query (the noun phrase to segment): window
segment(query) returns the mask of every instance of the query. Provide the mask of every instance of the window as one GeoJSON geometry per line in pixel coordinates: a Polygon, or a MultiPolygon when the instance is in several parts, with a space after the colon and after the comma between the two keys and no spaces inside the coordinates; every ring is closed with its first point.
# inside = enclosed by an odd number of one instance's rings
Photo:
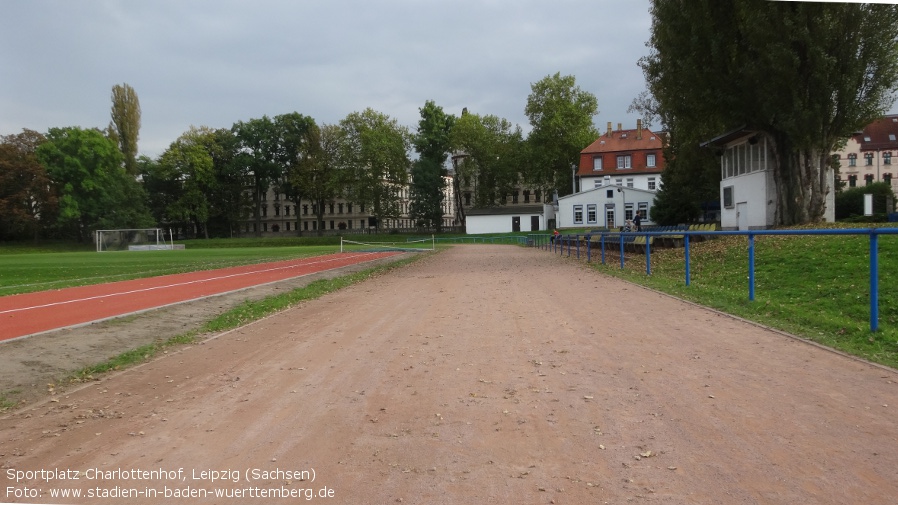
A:
{"type": "Polygon", "coordinates": [[[865,165],[870,166],[874,165],[873,164],[873,154],[871,153],[865,153],[864,158],[865,156],[865,165]]]}
{"type": "Polygon", "coordinates": [[[631,163],[631,155],[623,155],[617,157],[617,169],[628,169],[632,168],[631,163]]]}
{"type": "Polygon", "coordinates": [[[886,184],[891,184],[892,175],[889,173],[884,173],[883,176],[883,182],[888,183],[886,184]]]}
{"type": "Polygon", "coordinates": [[[634,215],[633,213],[634,211],[634,206],[632,203],[628,203],[626,204],[625,205],[625,220],[633,219],[634,215]]]}
{"type": "Polygon", "coordinates": [[[541,194],[542,193],[538,190],[536,190],[535,193],[535,202],[538,203],[540,202],[541,194]]]}
{"type": "Polygon", "coordinates": [[[285,216],[290,216],[290,207],[289,205],[284,207],[285,211],[285,216]]]}
{"type": "Polygon", "coordinates": [[[640,202],[638,203],[638,207],[637,214],[642,218],[640,219],[646,220],[648,217],[648,202],[640,202]]]}
{"type": "Polygon", "coordinates": [[[849,178],[849,187],[856,187],[857,183],[857,175],[849,175],[848,180],[849,178]]]}
{"type": "Polygon", "coordinates": [[[601,171],[603,168],[603,161],[602,157],[598,156],[597,156],[593,158],[593,170],[596,171],[601,171]]]}
{"type": "Polygon", "coordinates": [[[595,179],[594,182],[594,188],[597,188],[601,186],[602,185],[602,181],[599,179],[595,179]]]}
{"type": "Polygon", "coordinates": [[[574,224],[583,224],[583,205],[573,205],[573,220],[574,224]]]}
{"type": "Polygon", "coordinates": [[[651,192],[656,190],[656,178],[654,177],[649,177],[648,180],[648,188],[651,192]]]}
{"type": "Polygon", "coordinates": [[[622,178],[619,178],[615,179],[615,184],[618,186],[622,186],[623,184],[623,180],[622,178]]]}
{"type": "Polygon", "coordinates": [[[647,166],[648,167],[655,167],[656,165],[656,155],[654,154],[648,154],[646,158],[647,166]]]}
{"type": "Polygon", "coordinates": [[[886,165],[890,165],[891,163],[891,154],[890,152],[887,152],[883,153],[883,163],[886,165]]]}
{"type": "Polygon", "coordinates": [[[896,141],[896,135],[894,134],[889,134],[889,140],[892,141],[896,141]]]}
{"type": "Polygon", "coordinates": [[[626,180],[626,184],[628,188],[633,188],[634,186],[634,179],[632,178],[627,178],[626,180]]]}
{"type": "Polygon", "coordinates": [[[857,154],[851,152],[848,156],[849,164],[850,168],[851,167],[857,166],[856,165],[857,154]]]}
{"type": "Polygon", "coordinates": [[[734,208],[734,201],[733,196],[734,186],[727,186],[723,188],[723,204],[725,208],[734,208]]]}
{"type": "Polygon", "coordinates": [[[587,207],[587,224],[597,224],[597,204],[588,204],[587,207]]]}
{"type": "Polygon", "coordinates": [[[530,203],[530,190],[525,190],[523,191],[524,199],[524,203],[530,203]]]}
{"type": "Polygon", "coordinates": [[[344,212],[344,203],[339,203],[338,206],[339,214],[343,214],[344,212]]]}
{"type": "Polygon", "coordinates": [[[606,198],[611,199],[614,197],[614,190],[609,189],[609,190],[606,191],[606,198]]]}
{"type": "Polygon", "coordinates": [[[865,185],[869,186],[869,185],[873,184],[874,180],[874,178],[873,174],[867,174],[864,176],[865,180],[865,185]]]}

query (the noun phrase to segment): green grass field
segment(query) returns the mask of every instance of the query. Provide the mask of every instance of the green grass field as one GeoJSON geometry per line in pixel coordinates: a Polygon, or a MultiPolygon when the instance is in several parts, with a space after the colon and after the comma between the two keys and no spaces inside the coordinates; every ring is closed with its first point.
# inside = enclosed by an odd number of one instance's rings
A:
{"type": "MultiPolygon", "coordinates": [[[[692,271],[691,286],[685,286],[683,249],[652,249],[652,276],[645,275],[645,255],[628,255],[625,269],[621,270],[617,261],[610,258],[607,265],[598,265],[597,254],[591,268],[732,314],[792,333],[876,362],[898,368],[898,235],[881,235],[879,249],[880,277],[879,332],[870,333],[869,270],[869,239],[864,236],[774,236],[756,238],[756,301],[748,301],[747,240],[743,237],[724,237],[693,244],[691,257],[692,271]]],[[[330,253],[339,250],[339,237],[321,238],[249,239],[197,241],[187,242],[187,250],[109,253],[83,252],[60,252],[60,245],[43,250],[26,247],[0,247],[0,295],[237,265],[330,253]]],[[[366,241],[403,242],[407,237],[385,234],[355,238],[366,241]]],[[[643,307],[648,318],[652,307],[643,307]]]]}
{"type": "MultiPolygon", "coordinates": [[[[623,271],[616,258],[593,268],[706,306],[794,334],[875,362],[898,368],[898,235],[880,235],[879,243],[879,332],[870,333],[870,313],[869,238],[865,236],[768,236],[755,238],[755,301],[748,301],[748,266],[747,239],[743,236],[729,236],[693,244],[691,248],[691,286],[685,286],[684,249],[652,248],[652,276],[646,276],[644,255],[629,255],[623,271]]],[[[646,316],[651,318],[651,307],[644,307],[646,316]]]]}

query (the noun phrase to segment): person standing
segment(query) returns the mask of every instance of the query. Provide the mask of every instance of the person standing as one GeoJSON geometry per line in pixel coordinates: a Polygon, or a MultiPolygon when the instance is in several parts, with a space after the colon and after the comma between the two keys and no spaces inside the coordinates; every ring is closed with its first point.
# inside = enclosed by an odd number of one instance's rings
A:
{"type": "Polygon", "coordinates": [[[633,222],[635,227],[635,231],[642,231],[641,224],[641,214],[637,213],[634,218],[633,222]]]}

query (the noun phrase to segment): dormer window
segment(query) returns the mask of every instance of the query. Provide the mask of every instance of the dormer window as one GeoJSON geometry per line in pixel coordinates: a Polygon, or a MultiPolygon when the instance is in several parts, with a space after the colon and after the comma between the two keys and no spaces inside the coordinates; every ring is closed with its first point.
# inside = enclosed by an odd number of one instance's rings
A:
{"type": "Polygon", "coordinates": [[[631,155],[622,155],[617,157],[617,169],[632,169],[631,160],[631,155]]]}
{"type": "Polygon", "coordinates": [[[593,170],[595,171],[599,171],[603,170],[603,160],[601,156],[597,156],[593,158],[593,170]]]}

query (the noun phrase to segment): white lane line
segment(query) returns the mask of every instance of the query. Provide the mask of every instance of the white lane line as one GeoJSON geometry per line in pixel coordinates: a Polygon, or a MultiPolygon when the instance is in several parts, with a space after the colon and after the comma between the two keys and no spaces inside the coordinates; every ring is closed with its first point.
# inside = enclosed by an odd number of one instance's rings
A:
{"type": "MultiPolygon", "coordinates": [[[[340,260],[347,259],[347,256],[341,256],[338,258],[334,258],[295,265],[270,268],[246,272],[177,283],[140,289],[81,298],[25,307],[4,310],[0,310],[0,314],[4,314],[18,312],[74,303],[88,301],[156,290],[201,283],[211,281],[262,273],[274,271],[332,262],[340,260]]],[[[348,256],[349,259],[374,254],[378,253],[362,253],[348,256]]]]}

